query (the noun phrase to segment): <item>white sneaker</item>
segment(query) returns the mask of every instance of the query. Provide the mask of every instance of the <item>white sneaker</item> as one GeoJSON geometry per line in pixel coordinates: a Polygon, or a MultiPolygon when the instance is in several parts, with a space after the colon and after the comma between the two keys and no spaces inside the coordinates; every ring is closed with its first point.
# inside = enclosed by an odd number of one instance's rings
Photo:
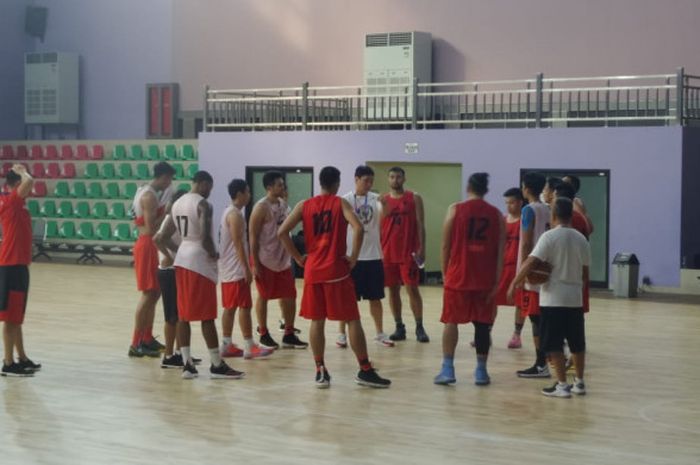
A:
{"type": "Polygon", "coordinates": [[[571,387],[571,391],[573,394],[580,395],[584,395],[586,394],[586,390],[584,381],[575,377],[573,385],[571,387]]]}
{"type": "Polygon", "coordinates": [[[571,386],[567,384],[561,384],[557,382],[550,387],[545,388],[541,391],[543,395],[550,397],[569,398],[571,397],[571,386]]]}
{"type": "Polygon", "coordinates": [[[394,341],[391,340],[388,335],[387,335],[383,333],[379,333],[374,339],[375,343],[378,345],[385,347],[394,347],[395,345],[394,341]]]}
{"type": "Polygon", "coordinates": [[[342,348],[347,348],[348,344],[346,335],[341,333],[339,333],[336,342],[337,347],[342,348]]]}

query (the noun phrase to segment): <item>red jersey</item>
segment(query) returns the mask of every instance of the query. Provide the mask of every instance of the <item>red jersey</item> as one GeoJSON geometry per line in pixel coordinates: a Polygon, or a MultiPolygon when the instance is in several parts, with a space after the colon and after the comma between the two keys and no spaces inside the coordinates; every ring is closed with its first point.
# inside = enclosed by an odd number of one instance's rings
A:
{"type": "Polygon", "coordinates": [[[506,226],[506,233],[504,251],[504,266],[517,266],[519,248],[520,230],[520,220],[511,223],[507,222],[507,216],[505,220],[506,226]]]}
{"type": "Polygon", "coordinates": [[[413,260],[412,254],[420,248],[417,226],[416,206],[414,193],[406,190],[401,197],[393,199],[390,195],[386,196],[385,213],[381,223],[381,241],[384,263],[405,263],[413,260]]]}
{"type": "Polygon", "coordinates": [[[583,234],[586,239],[589,239],[589,228],[588,223],[584,215],[577,211],[573,211],[572,222],[572,227],[578,231],[583,234]]]}
{"type": "Polygon", "coordinates": [[[498,279],[496,275],[500,234],[500,228],[501,214],[499,210],[482,199],[466,200],[457,204],[451,232],[451,242],[450,255],[447,267],[444,287],[452,290],[463,291],[483,291],[493,289],[498,279]]]}
{"type": "Polygon", "coordinates": [[[347,249],[346,240],[348,223],[343,214],[342,207],[342,199],[335,195],[320,195],[304,201],[302,213],[304,236],[307,255],[304,270],[304,279],[306,284],[311,284],[338,280],[350,274],[349,262],[345,259],[347,249]]]}
{"type": "Polygon", "coordinates": [[[23,265],[30,265],[32,257],[32,229],[31,218],[29,212],[25,206],[25,199],[19,196],[16,189],[8,193],[4,192],[0,194],[0,219],[2,227],[2,242],[0,245],[0,266],[23,265]]]}

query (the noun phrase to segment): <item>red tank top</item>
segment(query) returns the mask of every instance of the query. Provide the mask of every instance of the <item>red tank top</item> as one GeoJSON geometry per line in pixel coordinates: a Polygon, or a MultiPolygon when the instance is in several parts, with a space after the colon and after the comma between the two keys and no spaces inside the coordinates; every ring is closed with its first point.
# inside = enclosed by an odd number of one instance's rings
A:
{"type": "Polygon", "coordinates": [[[385,214],[381,223],[381,241],[384,263],[404,263],[413,260],[412,254],[418,250],[420,246],[417,227],[416,205],[413,191],[405,191],[401,197],[393,199],[390,195],[386,196],[385,214]]]}
{"type": "Polygon", "coordinates": [[[510,223],[506,220],[506,234],[504,250],[504,266],[517,266],[519,248],[520,228],[520,220],[510,223]]]}
{"type": "Polygon", "coordinates": [[[0,220],[2,227],[2,242],[0,245],[0,266],[25,265],[30,265],[32,257],[32,227],[30,214],[25,205],[25,199],[18,195],[17,188],[8,193],[4,192],[0,195],[0,220]]]}
{"type": "Polygon", "coordinates": [[[454,290],[483,291],[492,289],[496,282],[496,276],[501,214],[499,210],[482,199],[463,201],[457,205],[451,233],[451,241],[450,256],[447,268],[444,287],[454,290]]]}
{"type": "Polygon", "coordinates": [[[349,275],[350,271],[348,262],[345,258],[347,249],[346,238],[348,223],[343,214],[341,202],[341,198],[335,195],[320,195],[304,201],[302,213],[304,236],[307,254],[304,270],[304,279],[307,284],[319,283],[337,280],[349,275]]]}
{"type": "Polygon", "coordinates": [[[584,215],[577,211],[573,211],[572,220],[572,227],[578,231],[583,234],[586,239],[589,239],[589,230],[588,223],[584,215]]]}

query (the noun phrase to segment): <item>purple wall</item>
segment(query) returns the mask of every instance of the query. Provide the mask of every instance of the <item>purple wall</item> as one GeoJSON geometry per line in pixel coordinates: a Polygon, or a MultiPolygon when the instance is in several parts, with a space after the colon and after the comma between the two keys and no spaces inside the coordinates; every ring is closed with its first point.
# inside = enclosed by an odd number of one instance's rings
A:
{"type": "MultiPolygon", "coordinates": [[[[352,174],[356,166],[367,161],[430,162],[457,162],[463,164],[463,181],[473,171],[488,171],[491,175],[491,193],[501,193],[518,181],[520,168],[583,169],[609,169],[611,173],[610,212],[610,252],[635,251],[642,262],[640,274],[650,276],[655,285],[676,287],[680,285],[680,248],[682,129],[674,127],[656,128],[534,129],[480,130],[329,132],[201,133],[199,148],[201,168],[215,174],[216,185],[212,197],[218,217],[227,202],[225,187],[232,177],[244,177],[246,165],[314,166],[317,174],[322,165],[333,164],[343,172],[341,191],[352,189],[352,174]],[[405,142],[419,142],[420,154],[405,155],[405,142]]],[[[496,205],[502,205],[498,194],[490,194],[489,200],[496,205]]]]}

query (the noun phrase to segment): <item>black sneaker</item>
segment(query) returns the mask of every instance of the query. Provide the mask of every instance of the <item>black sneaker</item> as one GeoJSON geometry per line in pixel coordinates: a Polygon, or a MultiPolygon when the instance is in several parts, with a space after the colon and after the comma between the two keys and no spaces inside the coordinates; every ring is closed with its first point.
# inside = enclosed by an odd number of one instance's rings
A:
{"type": "Polygon", "coordinates": [[[176,353],[170,356],[164,356],[161,362],[161,368],[167,369],[174,368],[183,368],[184,365],[183,360],[181,355],[176,353]]]}
{"type": "Polygon", "coordinates": [[[531,367],[527,369],[517,371],[517,376],[524,378],[550,378],[551,376],[549,369],[547,365],[540,367],[535,364],[531,367]]]}
{"type": "Polygon", "coordinates": [[[406,339],[406,332],[405,325],[403,324],[397,324],[395,332],[388,337],[393,341],[402,341],[406,339]]]}
{"type": "Polygon", "coordinates": [[[331,377],[323,365],[317,368],[315,380],[316,387],[319,389],[326,389],[330,387],[331,377]]]}
{"type": "Polygon", "coordinates": [[[192,362],[196,367],[196,365],[200,365],[202,363],[202,359],[200,358],[191,357],[192,362]]]}
{"type": "Polygon", "coordinates": [[[165,345],[161,344],[155,337],[151,342],[147,343],[142,343],[142,346],[151,351],[164,352],[165,350],[165,345]]]}
{"type": "Polygon", "coordinates": [[[22,366],[18,363],[13,362],[10,366],[3,363],[2,369],[0,375],[6,377],[30,377],[34,376],[34,372],[22,366]]]}
{"type": "Polygon", "coordinates": [[[275,350],[279,349],[279,344],[273,340],[269,332],[269,331],[265,334],[260,336],[259,341],[260,345],[265,347],[266,348],[275,350]]]}
{"type": "MultiPolygon", "coordinates": [[[[284,332],[286,328],[284,321],[280,320],[279,321],[279,332],[284,332]]],[[[297,328],[294,328],[294,333],[296,334],[300,334],[301,332],[301,330],[297,328]]]]}
{"type": "Polygon", "coordinates": [[[423,343],[428,343],[430,340],[423,326],[421,325],[416,327],[416,332],[415,330],[417,341],[423,343]]]}
{"type": "Polygon", "coordinates": [[[136,357],[140,358],[144,356],[154,358],[160,358],[160,351],[151,349],[143,344],[138,345],[137,347],[131,346],[129,347],[128,356],[131,357],[136,357]]]}
{"type": "Polygon", "coordinates": [[[377,388],[388,388],[392,382],[390,380],[383,378],[379,376],[374,368],[372,368],[366,371],[361,369],[357,374],[356,379],[357,384],[370,387],[377,388]]]}
{"type": "Polygon", "coordinates": [[[224,362],[222,361],[220,365],[216,367],[212,365],[210,367],[210,373],[211,379],[240,379],[244,377],[245,373],[236,370],[230,367],[224,362]]]}
{"type": "Polygon", "coordinates": [[[37,372],[41,370],[42,366],[41,364],[34,363],[32,360],[27,358],[27,359],[18,361],[18,365],[19,365],[27,370],[34,372],[37,372]]]}
{"type": "Polygon", "coordinates": [[[282,344],[282,348],[301,349],[305,349],[308,347],[308,343],[300,340],[295,334],[288,334],[283,337],[282,344]]]}
{"type": "Polygon", "coordinates": [[[182,378],[185,379],[193,379],[197,377],[198,377],[198,372],[193,364],[189,363],[188,363],[183,366],[182,373],[182,378]]]}
{"type": "Polygon", "coordinates": [[[549,397],[570,398],[571,396],[571,386],[566,384],[562,385],[556,381],[552,386],[542,389],[542,394],[549,397]]]}

